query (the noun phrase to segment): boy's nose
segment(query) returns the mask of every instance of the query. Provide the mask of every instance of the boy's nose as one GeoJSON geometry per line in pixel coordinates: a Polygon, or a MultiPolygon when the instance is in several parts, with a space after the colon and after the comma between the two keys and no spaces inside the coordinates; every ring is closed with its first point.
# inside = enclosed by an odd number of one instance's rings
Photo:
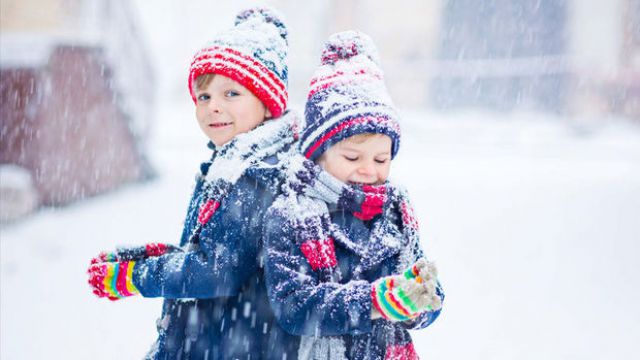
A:
{"type": "Polygon", "coordinates": [[[212,98],[209,101],[208,107],[211,112],[215,113],[219,113],[221,110],[219,106],[219,102],[212,98]]]}
{"type": "Polygon", "coordinates": [[[363,175],[373,175],[375,171],[373,164],[367,163],[363,164],[359,167],[359,172],[363,175]]]}

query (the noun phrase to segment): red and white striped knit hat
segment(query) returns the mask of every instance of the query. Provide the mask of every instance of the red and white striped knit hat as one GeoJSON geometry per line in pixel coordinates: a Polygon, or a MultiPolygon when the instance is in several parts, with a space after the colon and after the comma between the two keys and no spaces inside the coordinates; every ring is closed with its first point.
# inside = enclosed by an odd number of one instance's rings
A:
{"type": "Polygon", "coordinates": [[[287,38],[287,29],[280,16],[272,8],[252,8],[242,11],[237,15],[234,27],[219,34],[204,48],[195,54],[190,66],[188,84],[192,99],[196,102],[194,87],[195,81],[199,76],[210,73],[219,74],[233,79],[249,90],[258,97],[271,113],[273,118],[277,118],[286,110],[288,98],[287,85],[288,79],[287,56],[288,49],[287,38]]]}

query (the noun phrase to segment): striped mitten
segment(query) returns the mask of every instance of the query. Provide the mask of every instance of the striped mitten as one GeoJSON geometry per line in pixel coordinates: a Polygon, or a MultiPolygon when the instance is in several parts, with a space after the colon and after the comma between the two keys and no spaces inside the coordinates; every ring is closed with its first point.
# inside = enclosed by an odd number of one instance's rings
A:
{"type": "Polygon", "coordinates": [[[394,275],[381,278],[375,281],[372,286],[372,304],[385,319],[393,321],[404,321],[412,319],[419,315],[423,310],[420,302],[422,299],[422,286],[414,280],[407,279],[402,275],[394,275]]]}
{"type": "Polygon", "coordinates": [[[423,280],[420,274],[427,265],[428,264],[424,258],[420,258],[411,266],[404,271],[403,275],[404,275],[406,279],[415,279],[418,283],[422,283],[423,280]]]}
{"type": "Polygon", "coordinates": [[[436,278],[437,274],[435,266],[421,258],[416,263],[406,270],[400,275],[393,275],[381,278],[375,281],[372,286],[372,299],[373,305],[383,318],[393,321],[404,321],[412,319],[424,312],[437,310],[441,308],[441,300],[436,292],[437,282],[436,278]]]}
{"type": "Polygon", "coordinates": [[[135,261],[123,261],[121,262],[102,262],[90,265],[88,271],[89,278],[88,283],[93,289],[93,293],[100,297],[105,297],[114,301],[122,298],[139,294],[138,290],[132,281],[132,277],[135,261]]]}
{"type": "Polygon", "coordinates": [[[419,276],[423,281],[423,285],[427,291],[427,295],[429,298],[427,311],[433,311],[440,310],[442,307],[441,289],[439,289],[439,285],[437,275],[437,269],[434,263],[430,262],[426,262],[426,264],[420,271],[419,276]]]}

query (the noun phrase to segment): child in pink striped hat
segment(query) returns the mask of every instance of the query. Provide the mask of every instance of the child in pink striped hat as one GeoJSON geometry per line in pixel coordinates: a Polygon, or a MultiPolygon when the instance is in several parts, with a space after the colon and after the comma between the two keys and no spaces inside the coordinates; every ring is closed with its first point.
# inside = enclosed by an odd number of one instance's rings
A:
{"type": "Polygon", "coordinates": [[[397,113],[386,90],[375,47],[369,36],[355,30],[333,34],[326,42],[319,67],[312,78],[305,111],[306,123],[299,141],[300,156],[289,158],[288,175],[281,194],[269,209],[265,220],[265,274],[270,301],[280,325],[288,332],[301,337],[298,352],[299,359],[348,359],[353,360],[418,359],[408,330],[426,328],[439,316],[444,297],[434,264],[425,260],[419,237],[417,224],[406,192],[388,181],[391,162],[399,150],[400,132],[397,113]]]}

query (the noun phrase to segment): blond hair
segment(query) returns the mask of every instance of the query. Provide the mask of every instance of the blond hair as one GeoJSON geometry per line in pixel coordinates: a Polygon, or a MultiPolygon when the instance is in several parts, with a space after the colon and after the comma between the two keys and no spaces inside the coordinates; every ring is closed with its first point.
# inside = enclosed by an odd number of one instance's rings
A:
{"type": "Polygon", "coordinates": [[[208,86],[214,78],[216,74],[214,73],[206,73],[196,78],[194,84],[194,90],[202,90],[208,86]]]}
{"type": "Polygon", "coordinates": [[[343,141],[348,142],[359,144],[364,142],[370,138],[373,137],[383,136],[387,136],[387,135],[379,133],[360,133],[362,134],[357,134],[349,137],[343,140],[343,141]]]}

